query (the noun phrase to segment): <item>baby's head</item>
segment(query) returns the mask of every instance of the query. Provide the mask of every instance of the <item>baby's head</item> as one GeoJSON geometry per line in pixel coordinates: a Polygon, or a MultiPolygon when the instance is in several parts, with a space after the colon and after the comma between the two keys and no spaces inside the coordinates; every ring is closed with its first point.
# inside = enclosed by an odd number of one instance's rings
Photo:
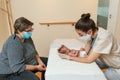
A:
{"type": "Polygon", "coordinates": [[[61,45],[61,46],[58,50],[58,52],[64,54],[68,54],[70,52],[70,48],[69,50],[65,45],[61,45]]]}

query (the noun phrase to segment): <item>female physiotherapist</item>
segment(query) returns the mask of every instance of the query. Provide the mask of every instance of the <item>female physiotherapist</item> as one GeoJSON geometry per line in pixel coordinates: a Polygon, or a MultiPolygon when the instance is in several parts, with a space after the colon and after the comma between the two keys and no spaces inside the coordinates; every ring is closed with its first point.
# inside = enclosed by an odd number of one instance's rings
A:
{"type": "Polygon", "coordinates": [[[120,80],[120,46],[117,42],[113,35],[109,31],[105,30],[104,29],[99,27],[100,28],[96,27],[96,26],[94,22],[90,17],[90,15],[88,12],[87,14],[83,14],[81,15],[81,19],[76,23],[75,27],[76,31],[80,36],[80,38],[87,41],[88,43],[85,48],[81,48],[80,50],[85,50],[88,55],[89,56],[84,58],[76,57],[72,57],[65,55],[66,56],[60,55],[61,59],[62,58],[68,59],[79,62],[86,63],[90,63],[96,61],[99,67],[102,68],[107,68],[107,69],[104,74],[105,74],[106,78],[109,80],[120,80]],[[97,60],[98,59],[100,60],[97,60]]]}
{"type": "Polygon", "coordinates": [[[15,34],[11,35],[4,44],[3,47],[3,48],[0,54],[0,80],[39,80],[34,74],[33,72],[36,71],[42,71],[46,70],[46,66],[45,65],[42,61],[38,55],[37,51],[36,50],[33,42],[31,38],[32,33],[33,29],[32,27],[33,23],[25,18],[23,17],[21,17],[17,19],[14,24],[14,28],[15,34]]]}

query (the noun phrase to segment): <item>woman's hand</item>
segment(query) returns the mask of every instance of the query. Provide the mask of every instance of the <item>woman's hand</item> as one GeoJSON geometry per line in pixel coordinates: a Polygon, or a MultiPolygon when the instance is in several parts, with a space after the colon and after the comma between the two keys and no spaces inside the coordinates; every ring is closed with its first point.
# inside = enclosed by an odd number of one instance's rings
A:
{"type": "Polygon", "coordinates": [[[46,68],[45,64],[40,64],[38,65],[37,66],[37,70],[42,71],[46,70],[46,68]]]}
{"type": "Polygon", "coordinates": [[[80,48],[80,51],[85,51],[85,48],[80,48]]]}
{"type": "Polygon", "coordinates": [[[46,70],[46,65],[43,63],[38,54],[35,55],[37,56],[35,56],[38,63],[37,68],[37,70],[43,71],[46,70]]]}

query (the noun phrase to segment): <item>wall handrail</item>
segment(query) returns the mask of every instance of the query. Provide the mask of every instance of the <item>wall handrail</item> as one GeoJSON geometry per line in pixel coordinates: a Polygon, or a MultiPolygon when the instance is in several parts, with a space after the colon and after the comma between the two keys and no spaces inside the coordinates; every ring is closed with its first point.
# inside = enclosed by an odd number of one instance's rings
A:
{"type": "Polygon", "coordinates": [[[67,25],[71,24],[73,26],[77,23],[74,21],[68,21],[58,22],[52,21],[54,22],[40,22],[40,25],[48,25],[46,26],[55,25],[66,25],[69,24],[67,25]]]}

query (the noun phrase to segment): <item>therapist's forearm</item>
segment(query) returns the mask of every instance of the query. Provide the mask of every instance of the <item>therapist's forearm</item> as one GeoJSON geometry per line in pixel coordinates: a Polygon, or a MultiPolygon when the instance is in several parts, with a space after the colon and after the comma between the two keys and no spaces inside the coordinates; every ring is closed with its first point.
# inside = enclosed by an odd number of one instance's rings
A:
{"type": "Polygon", "coordinates": [[[90,49],[88,54],[87,55],[89,56],[85,57],[73,57],[69,56],[69,59],[75,61],[83,63],[92,63],[93,62],[101,56],[101,54],[99,53],[94,52],[93,49],[90,49]]]}
{"type": "Polygon", "coordinates": [[[90,50],[90,46],[86,46],[85,49],[85,50],[88,54],[90,50]]]}
{"type": "Polygon", "coordinates": [[[71,57],[68,59],[75,61],[85,63],[91,63],[95,61],[95,60],[101,56],[101,54],[99,53],[95,53],[91,50],[88,56],[86,57],[71,57]]]}
{"type": "Polygon", "coordinates": [[[78,57],[70,57],[70,61],[71,60],[83,63],[92,63],[94,61],[89,60],[89,58],[84,57],[86,58],[78,57]]]}

